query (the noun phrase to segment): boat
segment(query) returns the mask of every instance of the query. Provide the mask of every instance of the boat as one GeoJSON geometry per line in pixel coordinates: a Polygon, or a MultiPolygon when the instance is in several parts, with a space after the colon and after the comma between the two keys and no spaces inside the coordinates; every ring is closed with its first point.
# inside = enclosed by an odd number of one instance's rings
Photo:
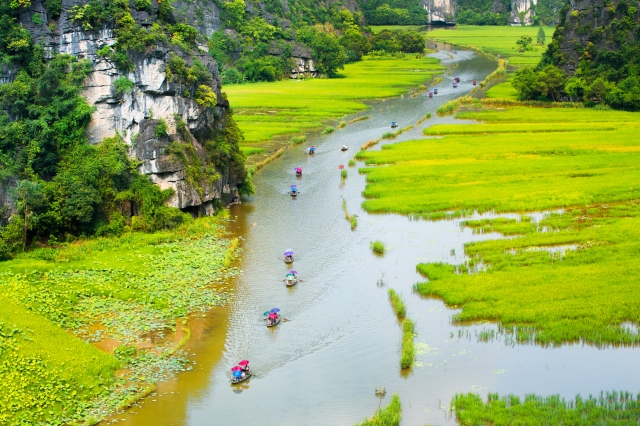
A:
{"type": "Polygon", "coordinates": [[[453,88],[457,88],[459,86],[455,83],[453,83],[453,88]]]}
{"type": "Polygon", "coordinates": [[[293,197],[295,197],[297,196],[299,192],[296,186],[297,185],[291,185],[290,189],[291,190],[287,193],[293,197]]]}
{"type": "Polygon", "coordinates": [[[285,263],[292,263],[294,259],[294,252],[290,250],[287,250],[284,254],[284,259],[285,263]]]}
{"type": "Polygon", "coordinates": [[[438,94],[438,90],[436,87],[433,92],[436,96],[438,94]]]}
{"type": "Polygon", "coordinates": [[[457,75],[454,79],[455,82],[458,83],[460,82],[460,79],[457,75]]]}
{"type": "Polygon", "coordinates": [[[397,122],[393,121],[391,124],[391,127],[394,128],[398,127],[398,126],[397,122]]]}
{"type": "Polygon", "coordinates": [[[296,285],[298,281],[296,273],[292,272],[291,272],[287,274],[285,278],[285,282],[288,287],[292,286],[296,285]]]}
{"type": "Polygon", "coordinates": [[[472,85],[473,83],[473,86],[476,86],[477,84],[477,82],[474,78],[472,85]]]}
{"type": "Polygon", "coordinates": [[[267,320],[266,326],[269,327],[273,327],[277,325],[281,320],[281,315],[277,315],[275,322],[271,323],[268,321],[267,320]]]}
{"type": "Polygon", "coordinates": [[[433,92],[428,92],[428,97],[431,98],[433,97],[433,92]]]}
{"type": "Polygon", "coordinates": [[[237,384],[242,382],[248,379],[252,376],[252,373],[245,373],[245,374],[237,378],[232,376],[231,379],[231,383],[233,384],[237,384]]]}
{"type": "Polygon", "coordinates": [[[315,154],[315,146],[311,146],[309,149],[309,155],[311,155],[315,154]]]}
{"type": "Polygon", "coordinates": [[[297,177],[301,177],[302,175],[302,168],[298,167],[296,168],[295,169],[295,173],[297,177]]]}
{"type": "Polygon", "coordinates": [[[348,150],[348,146],[346,145],[344,145],[341,147],[341,151],[346,151],[348,150]]]}
{"type": "Polygon", "coordinates": [[[281,310],[278,308],[274,308],[264,313],[266,324],[267,327],[272,327],[276,325],[280,322],[281,318],[281,316],[278,312],[281,310]]]}

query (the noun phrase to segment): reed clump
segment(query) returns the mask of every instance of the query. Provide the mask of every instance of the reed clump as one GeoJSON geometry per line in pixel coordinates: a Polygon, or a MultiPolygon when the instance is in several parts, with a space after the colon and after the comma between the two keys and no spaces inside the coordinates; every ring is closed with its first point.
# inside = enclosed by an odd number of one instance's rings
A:
{"type": "Polygon", "coordinates": [[[402,339],[402,345],[400,363],[401,368],[405,369],[411,367],[414,363],[416,354],[414,341],[415,333],[415,325],[412,320],[407,318],[402,323],[403,334],[402,339]]]}
{"type": "Polygon", "coordinates": [[[355,230],[357,226],[357,216],[355,215],[351,215],[350,220],[351,230],[355,230]]]}
{"type": "Polygon", "coordinates": [[[349,168],[350,167],[354,167],[356,164],[356,163],[355,159],[350,159],[348,163],[349,168]]]}
{"type": "Polygon", "coordinates": [[[285,148],[280,148],[266,158],[259,162],[254,164],[248,169],[248,174],[252,175],[266,165],[284,154],[285,148]]]}
{"type": "Polygon", "coordinates": [[[377,254],[382,255],[384,254],[386,250],[386,246],[385,245],[382,241],[378,240],[377,240],[370,243],[370,246],[373,252],[377,254]]]}
{"type": "Polygon", "coordinates": [[[373,116],[359,116],[361,117],[357,117],[349,121],[348,124],[352,124],[357,122],[367,120],[371,118],[373,116]]]}
{"type": "Polygon", "coordinates": [[[427,120],[431,118],[432,116],[431,112],[427,112],[421,119],[419,119],[417,123],[418,125],[427,120]]]}
{"type": "Polygon", "coordinates": [[[327,126],[321,133],[322,135],[329,134],[335,131],[335,128],[331,126],[327,126]]]}
{"type": "Polygon", "coordinates": [[[341,172],[341,177],[342,179],[346,179],[348,177],[348,173],[347,169],[342,169],[341,172]]]}
{"type": "Polygon", "coordinates": [[[344,120],[340,122],[338,126],[338,128],[342,128],[346,127],[347,124],[346,121],[344,121],[344,120]]]}
{"type": "Polygon", "coordinates": [[[403,300],[399,294],[392,289],[389,289],[388,292],[389,298],[391,303],[398,318],[403,319],[406,315],[406,306],[403,300]]]}
{"type": "Polygon", "coordinates": [[[346,220],[350,222],[351,228],[353,230],[355,230],[357,226],[357,217],[358,216],[349,214],[348,210],[347,209],[347,204],[345,199],[343,197],[342,204],[342,208],[345,214],[345,216],[346,220]]]}
{"type": "Polygon", "coordinates": [[[302,135],[300,136],[292,137],[290,141],[290,144],[293,145],[301,144],[307,140],[307,136],[306,135],[302,135]]]}
{"type": "Polygon", "coordinates": [[[378,144],[380,139],[376,140],[370,140],[361,146],[361,150],[365,150],[377,144],[377,142],[378,144]]]}
{"type": "Polygon", "coordinates": [[[525,395],[524,401],[519,397],[512,394],[500,397],[497,393],[489,393],[485,403],[479,395],[471,393],[465,394],[456,394],[452,399],[451,406],[455,407],[456,417],[459,424],[492,424],[496,425],[521,424],[529,425],[538,424],[558,425],[563,424],[578,424],[592,426],[607,424],[635,424],[640,416],[640,394],[636,395],[630,392],[622,391],[601,392],[599,396],[591,396],[584,398],[578,395],[572,400],[566,400],[559,395],[553,395],[546,397],[530,394],[525,395]]]}
{"type": "Polygon", "coordinates": [[[356,426],[400,426],[401,416],[401,404],[399,396],[397,394],[393,394],[391,401],[385,408],[379,410],[370,418],[362,422],[355,425],[356,426]]]}
{"type": "MultiPolygon", "coordinates": [[[[382,135],[382,139],[391,139],[395,138],[401,134],[406,130],[404,129],[399,129],[395,131],[390,131],[386,132],[382,135]]],[[[407,129],[409,129],[413,126],[411,125],[406,128],[407,129]]]]}
{"type": "Polygon", "coordinates": [[[479,104],[480,101],[474,98],[466,96],[449,101],[437,108],[436,113],[438,116],[450,115],[457,111],[462,105],[477,103],[479,104]]]}

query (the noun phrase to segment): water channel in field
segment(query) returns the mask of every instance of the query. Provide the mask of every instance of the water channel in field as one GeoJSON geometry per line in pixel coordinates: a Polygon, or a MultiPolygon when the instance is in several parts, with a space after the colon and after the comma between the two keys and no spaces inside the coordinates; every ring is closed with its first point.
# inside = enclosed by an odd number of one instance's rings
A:
{"type": "Polygon", "coordinates": [[[341,181],[338,165],[346,165],[364,142],[379,138],[395,120],[401,128],[413,123],[414,128],[398,137],[394,142],[418,138],[426,126],[457,121],[450,117],[435,117],[437,106],[472,90],[472,79],[480,81],[497,67],[494,61],[472,51],[443,51],[433,54],[455,70],[444,74],[437,96],[430,100],[426,93],[371,103],[371,109],[355,115],[373,115],[372,119],[355,123],[326,136],[310,137],[305,146],[295,146],[282,157],[263,168],[255,177],[256,195],[231,208],[230,233],[242,237],[242,275],[234,281],[236,297],[230,304],[192,322],[193,337],[187,346],[194,369],[160,385],[157,392],[123,414],[110,418],[126,425],[352,425],[373,414],[380,403],[373,390],[383,385],[388,392],[381,404],[387,404],[392,393],[398,393],[403,404],[403,425],[454,424],[455,420],[447,409],[454,393],[475,392],[485,397],[488,392],[549,395],[558,393],[567,398],[598,393],[602,390],[640,391],[639,348],[597,348],[577,344],[548,348],[527,344],[515,344],[499,336],[487,342],[477,339],[482,331],[498,331],[495,324],[452,325],[451,318],[457,312],[436,299],[426,299],[412,292],[414,283],[425,280],[415,272],[416,263],[433,261],[464,262],[464,243],[501,237],[496,234],[474,234],[456,219],[431,222],[398,215],[368,214],[360,208],[366,178],[350,167],[348,179],[341,181]],[[416,366],[404,373],[398,366],[401,329],[387,297],[389,287],[401,293],[407,302],[407,315],[416,321],[418,354],[416,366]],[[257,375],[239,386],[229,384],[230,368],[246,357],[257,375]],[[281,282],[288,270],[281,255],[288,248],[296,253],[294,265],[302,281],[290,289],[281,282]],[[261,319],[263,312],[277,306],[289,321],[268,330],[261,319]],[[385,242],[390,250],[381,258],[372,253],[368,244],[377,239],[385,242]],[[344,198],[349,213],[358,215],[358,227],[352,231],[341,207],[344,198]],[[297,184],[301,194],[294,200],[286,194],[291,184],[297,184]],[[313,157],[306,155],[305,148],[313,143],[318,149],[313,157]],[[461,77],[459,88],[452,89],[452,73],[461,77]],[[416,122],[429,111],[434,117],[416,126],[416,122]],[[295,166],[303,167],[303,177],[295,178],[295,166]],[[341,152],[342,143],[349,145],[349,151],[341,152]]]}

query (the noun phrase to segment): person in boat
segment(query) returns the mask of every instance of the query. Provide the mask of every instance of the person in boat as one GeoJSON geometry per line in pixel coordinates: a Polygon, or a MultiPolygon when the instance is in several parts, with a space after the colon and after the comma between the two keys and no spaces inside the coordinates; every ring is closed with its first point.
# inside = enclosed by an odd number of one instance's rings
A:
{"type": "Polygon", "coordinates": [[[344,151],[348,150],[348,146],[347,145],[343,145],[342,148],[343,152],[344,151]]]}
{"type": "Polygon", "coordinates": [[[297,176],[301,176],[302,174],[302,168],[298,167],[295,170],[295,172],[297,176]]]}
{"type": "Polygon", "coordinates": [[[315,146],[311,146],[309,149],[309,154],[314,154],[315,152],[315,146]]]}
{"type": "Polygon", "coordinates": [[[241,366],[243,372],[247,374],[248,374],[252,371],[251,370],[249,366],[248,361],[246,364],[241,366]]]}

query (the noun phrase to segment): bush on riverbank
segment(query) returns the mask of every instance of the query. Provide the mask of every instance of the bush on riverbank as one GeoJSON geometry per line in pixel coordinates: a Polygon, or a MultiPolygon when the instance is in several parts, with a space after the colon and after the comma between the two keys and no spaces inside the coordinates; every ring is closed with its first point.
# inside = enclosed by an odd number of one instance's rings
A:
{"type": "Polygon", "coordinates": [[[384,243],[382,241],[376,240],[370,244],[372,251],[377,254],[381,255],[385,253],[386,247],[384,243]]]}
{"type": "Polygon", "coordinates": [[[393,394],[391,401],[385,408],[379,410],[370,418],[362,422],[355,425],[356,426],[399,426],[401,418],[401,404],[399,396],[397,394],[393,394]]]}

